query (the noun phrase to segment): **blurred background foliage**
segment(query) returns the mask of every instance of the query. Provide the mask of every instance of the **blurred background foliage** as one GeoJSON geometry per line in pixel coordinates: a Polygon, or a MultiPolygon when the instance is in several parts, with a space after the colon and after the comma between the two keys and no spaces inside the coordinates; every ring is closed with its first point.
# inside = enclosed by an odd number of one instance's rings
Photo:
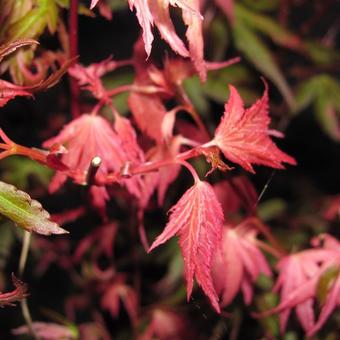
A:
{"type": "MultiPolygon", "coordinates": [[[[270,82],[271,113],[274,127],[285,132],[286,138],[277,142],[279,146],[297,159],[299,165],[280,172],[262,168],[257,168],[257,176],[250,177],[259,192],[268,184],[258,208],[258,213],[290,251],[307,248],[310,237],[321,232],[329,232],[339,236],[339,216],[333,219],[325,219],[325,213],[333,198],[339,194],[340,182],[340,82],[339,20],[340,2],[335,0],[235,0],[232,20],[228,19],[215,5],[213,1],[204,1],[206,60],[221,61],[237,56],[242,57],[240,62],[228,68],[209,72],[207,82],[202,85],[196,75],[185,81],[185,91],[212,132],[223,112],[223,105],[228,97],[228,84],[236,85],[247,106],[254,102],[263,92],[262,75],[270,82]]],[[[115,257],[117,272],[138,273],[143,280],[140,284],[141,304],[147,308],[157,298],[166,306],[185,312],[194,323],[199,339],[243,339],[280,338],[276,315],[258,321],[251,318],[239,298],[227,309],[228,317],[216,316],[199,293],[187,305],[182,280],[182,264],[178,248],[173,241],[154,255],[146,255],[140,245],[134,227],[129,226],[131,207],[128,197],[121,196],[118,202],[110,202],[110,215],[119,223],[119,231],[115,246],[115,257]],[[154,287],[157,282],[168,294],[159,295],[154,287]]],[[[113,339],[127,339],[133,337],[126,312],[122,309],[118,319],[112,319],[108,312],[101,311],[91,261],[85,259],[73,269],[63,268],[56,258],[44,273],[36,271],[42,260],[50,252],[33,242],[26,274],[32,292],[29,301],[34,319],[58,320],[48,309],[65,316],[65,298],[79,295],[86,286],[90,306],[78,312],[76,320],[71,320],[77,324],[93,319],[95,314],[109,330],[113,339]]],[[[66,49],[64,32],[69,0],[0,0],[0,44],[20,38],[38,39],[41,45],[21,51],[21,60],[28,64],[34,60],[37,70],[42,56],[50,50],[66,49]]],[[[140,33],[137,20],[125,0],[106,0],[113,13],[111,21],[89,10],[89,1],[82,1],[79,10],[79,61],[85,65],[102,60],[111,55],[118,60],[131,58],[133,45],[140,33]]],[[[56,133],[70,119],[68,108],[68,84],[65,78],[58,86],[32,100],[18,98],[1,110],[0,124],[14,140],[22,144],[39,147],[42,141],[56,133]]],[[[32,161],[18,157],[0,161],[1,179],[29,192],[32,196],[40,199],[52,214],[78,207],[79,202],[86,202],[85,189],[70,184],[56,195],[48,196],[47,187],[52,175],[50,170],[32,161]]],[[[22,235],[5,220],[0,220],[0,292],[8,288],[8,276],[17,266],[22,235]]],[[[69,256],[81,239],[100,223],[97,215],[87,206],[87,215],[69,223],[70,236],[60,238],[60,247],[56,251],[58,257],[69,256]]],[[[174,188],[168,195],[164,208],[147,212],[145,219],[150,239],[154,237],[165,222],[167,210],[179,195],[174,188]]],[[[266,277],[258,281],[258,293],[253,305],[260,310],[265,310],[277,304],[277,296],[270,291],[274,283],[266,277]]],[[[1,310],[0,339],[9,339],[9,330],[23,323],[18,307],[1,310]]],[[[10,77],[18,84],[30,83],[19,70],[17,56],[12,56],[0,65],[1,77],[10,77]]],[[[109,88],[132,83],[134,78],[133,68],[126,67],[105,76],[104,83],[109,88]]],[[[338,311],[315,339],[336,339],[340,316],[338,311]]],[[[152,57],[160,66],[164,55],[172,53],[158,37],[153,45],[152,57]]],[[[281,338],[286,340],[301,339],[302,335],[293,319],[287,333],[281,338]]],[[[122,94],[113,100],[121,114],[128,115],[127,94],[122,94]]],[[[185,174],[172,185],[181,192],[187,187],[187,179],[185,174]]],[[[183,27],[178,10],[172,9],[172,16],[181,31],[183,27]]],[[[214,174],[213,182],[225,176],[214,174]]],[[[54,64],[51,59],[45,69],[54,64]]],[[[205,168],[202,160],[197,166],[205,168]]],[[[58,240],[53,236],[51,243],[58,240]]]]}

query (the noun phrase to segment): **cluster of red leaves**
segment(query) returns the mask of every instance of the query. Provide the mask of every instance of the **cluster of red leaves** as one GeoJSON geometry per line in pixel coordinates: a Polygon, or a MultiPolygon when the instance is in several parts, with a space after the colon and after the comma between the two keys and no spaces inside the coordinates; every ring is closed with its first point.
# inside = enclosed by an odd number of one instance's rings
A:
{"type": "Polygon", "coordinates": [[[321,328],[333,311],[340,303],[340,244],[335,238],[327,234],[319,236],[312,240],[312,244],[315,248],[288,255],[281,259],[276,266],[280,273],[273,291],[277,292],[280,291],[281,295],[281,300],[279,305],[271,310],[262,314],[262,316],[274,313],[280,313],[280,328],[282,333],[285,331],[288,319],[292,309],[295,309],[298,319],[308,336],[312,336],[321,328]],[[315,320],[314,303],[318,300],[321,310],[317,320],[315,320]],[[324,283],[325,287],[320,286],[324,283]]]}
{"type": "MultiPolygon", "coordinates": [[[[203,82],[209,70],[228,66],[236,60],[219,63],[210,63],[204,60],[202,22],[199,0],[185,1],[129,0],[130,9],[135,11],[143,32],[142,39],[136,43],[132,60],[117,62],[110,58],[86,67],[76,63],[68,72],[83,90],[89,91],[97,103],[90,112],[86,111],[68,123],[58,134],[43,143],[49,156],[55,155],[54,162],[19,147],[1,132],[4,143],[0,144],[4,150],[3,157],[10,155],[9,150],[25,150],[21,152],[58,170],[49,187],[51,193],[57,191],[69,177],[77,184],[88,185],[92,203],[99,211],[105,223],[95,229],[81,240],[71,262],[66,261],[69,255],[69,245],[62,241],[51,248],[48,242],[37,242],[38,248],[47,252],[39,267],[41,273],[54,261],[67,270],[80,263],[87,253],[91,253],[92,275],[99,283],[96,292],[100,297],[100,306],[117,318],[121,300],[134,326],[139,322],[139,296],[123,273],[116,273],[114,269],[101,270],[98,259],[104,256],[113,267],[113,247],[118,229],[116,222],[107,220],[106,202],[112,198],[112,184],[125,188],[137,204],[140,222],[154,192],[158,192],[158,204],[162,205],[168,188],[176,179],[183,165],[193,174],[194,183],[170,210],[169,220],[164,229],[148,249],[149,253],[175,236],[179,236],[179,244],[183,258],[188,301],[191,297],[195,279],[216,311],[230,304],[241,289],[247,306],[253,299],[253,285],[261,274],[272,276],[272,272],[260,248],[259,231],[249,218],[234,225],[228,217],[243,205],[249,215],[254,214],[257,196],[251,184],[245,180],[221,182],[214,186],[201,180],[188,160],[202,155],[213,168],[228,171],[232,169],[223,162],[220,156],[254,174],[254,165],[263,165],[279,169],[284,169],[284,163],[295,165],[296,161],[278,148],[271,137],[282,137],[281,132],[270,129],[268,85],[264,80],[265,92],[250,108],[245,109],[243,101],[235,87],[229,86],[230,95],[220,122],[211,138],[184,90],[183,81],[197,72],[203,82]],[[136,75],[133,84],[111,89],[105,88],[101,78],[107,73],[125,65],[133,65],[136,75]],[[165,58],[162,67],[154,65],[150,57],[153,39],[152,25],[157,27],[162,37],[178,56],[165,58]],[[129,90],[128,103],[133,119],[122,117],[112,103],[112,96],[129,90]],[[170,16],[169,6],[181,8],[183,22],[186,26],[187,46],[178,35],[170,16]],[[192,117],[195,124],[184,123],[176,116],[182,110],[192,117]],[[99,114],[103,105],[112,110],[113,122],[99,114]]],[[[339,242],[326,234],[322,246],[315,240],[313,249],[283,256],[277,265],[279,276],[273,291],[282,293],[279,305],[261,316],[280,313],[281,332],[285,330],[291,310],[295,308],[298,318],[308,335],[315,334],[340,302],[339,255],[339,242]],[[321,299],[321,311],[316,320],[313,304],[317,298],[319,285],[329,277],[326,296],[321,299]],[[330,270],[334,275],[326,276],[330,270]]],[[[154,337],[167,338],[184,333],[184,319],[174,312],[153,306],[148,316],[151,320],[142,337],[146,339],[154,337]]],[[[56,83],[73,61],[69,61],[44,81],[32,86],[20,86],[0,79],[0,108],[16,96],[29,96],[36,91],[48,88],[56,83]]],[[[46,339],[50,333],[67,338],[74,337],[67,328],[53,324],[34,323],[35,332],[46,339]]],[[[16,289],[12,292],[0,295],[0,304],[8,304],[26,297],[26,286],[13,277],[16,289]]],[[[21,41],[0,49],[0,59],[19,48],[35,41],[21,41]]],[[[216,4],[232,19],[232,2],[216,0],[216,4]]],[[[69,299],[69,310],[88,305],[88,300],[81,301],[75,296],[69,299]]],[[[26,333],[29,329],[22,327],[13,332],[17,334],[26,333]]],[[[92,0],[91,7],[95,7],[99,1],[92,0]]]]}

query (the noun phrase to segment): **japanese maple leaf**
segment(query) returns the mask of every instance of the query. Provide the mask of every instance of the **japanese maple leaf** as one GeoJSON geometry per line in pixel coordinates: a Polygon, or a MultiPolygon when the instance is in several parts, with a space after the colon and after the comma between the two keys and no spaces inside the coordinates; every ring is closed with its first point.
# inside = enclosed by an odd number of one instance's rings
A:
{"type": "Polygon", "coordinates": [[[16,302],[21,301],[28,296],[28,291],[27,284],[21,281],[12,273],[11,279],[15,288],[15,289],[11,291],[6,293],[1,293],[0,291],[0,307],[7,306],[13,306],[16,302]]]}
{"type": "Polygon", "coordinates": [[[325,301],[321,301],[322,308],[317,320],[312,328],[308,332],[308,336],[313,336],[324,324],[331,315],[331,314],[336,307],[340,306],[340,242],[332,236],[328,234],[322,234],[311,241],[314,246],[320,246],[321,242],[323,245],[323,249],[330,251],[332,255],[329,258],[329,262],[325,264],[326,269],[323,273],[318,283],[317,294],[321,284],[321,280],[327,279],[326,284],[328,285],[324,288],[320,287],[326,291],[326,296],[324,300],[325,301]],[[329,279],[326,278],[331,274],[329,279]]]}
{"type": "Polygon", "coordinates": [[[74,255],[74,262],[79,263],[84,256],[87,251],[92,250],[93,252],[93,260],[97,261],[96,260],[105,255],[110,260],[113,256],[113,249],[116,236],[117,232],[117,227],[116,223],[112,222],[111,223],[98,227],[91,232],[87,235],[79,242],[74,255]]]}
{"type": "Polygon", "coordinates": [[[73,262],[74,261],[70,260],[71,256],[71,247],[69,239],[64,238],[60,238],[53,240],[48,239],[41,237],[34,239],[34,247],[39,254],[38,261],[35,267],[35,271],[39,276],[44,274],[51,265],[54,264],[67,271],[73,266],[73,262]]]}
{"type": "MultiPolygon", "coordinates": [[[[122,147],[127,159],[129,164],[133,163],[136,164],[141,163],[145,161],[144,153],[137,141],[137,136],[136,132],[129,119],[122,117],[116,112],[115,115],[114,129],[118,135],[120,139],[122,147]]],[[[121,183],[125,185],[128,189],[130,193],[138,199],[138,203],[140,207],[145,208],[149,200],[152,191],[147,185],[141,176],[134,176],[131,178],[125,179],[121,179],[121,183]]]]}
{"type": "Polygon", "coordinates": [[[244,109],[243,101],[236,89],[231,85],[229,86],[230,92],[230,96],[228,101],[225,106],[225,112],[215,132],[214,139],[205,146],[215,145],[219,147],[227,159],[242,166],[245,170],[255,173],[252,164],[260,164],[280,169],[284,168],[283,162],[295,165],[296,163],[295,159],[280,150],[271,139],[269,135],[281,135],[279,131],[269,129],[270,118],[268,114],[268,89],[265,82],[265,90],[263,96],[248,109],[244,109]]]}
{"type": "MultiPolygon", "coordinates": [[[[186,36],[188,40],[189,45],[190,57],[198,73],[201,80],[205,82],[207,75],[207,71],[206,64],[204,58],[204,52],[203,29],[203,22],[202,17],[197,16],[196,14],[191,11],[183,11],[183,18],[184,22],[188,27],[186,32],[186,36]]],[[[200,12],[199,11],[200,0],[191,0],[190,3],[196,12],[200,12]]]]}
{"type": "MultiPolygon", "coordinates": [[[[180,165],[174,163],[173,165],[159,168],[157,172],[150,173],[145,176],[145,180],[146,184],[150,189],[150,197],[157,188],[158,194],[158,202],[159,206],[162,206],[164,201],[165,195],[171,183],[175,181],[180,172],[181,168],[180,165]]],[[[151,155],[148,159],[148,161],[159,161],[163,159],[174,159],[179,152],[182,142],[180,136],[175,136],[170,139],[167,143],[157,145],[153,148],[149,150],[149,154],[151,155]]]]}
{"type": "Polygon", "coordinates": [[[244,298],[246,304],[250,304],[253,294],[252,286],[261,273],[271,277],[271,271],[264,256],[257,247],[255,241],[256,241],[257,231],[248,225],[246,221],[233,228],[226,226],[223,231],[223,246],[222,253],[218,253],[215,259],[213,269],[213,278],[217,293],[221,295],[221,306],[225,306],[231,303],[238,291],[242,289],[244,298]]]}
{"type": "Polygon", "coordinates": [[[138,21],[143,30],[143,40],[148,58],[151,52],[152,44],[154,37],[152,31],[152,25],[156,25],[162,38],[169,44],[173,51],[184,57],[190,57],[203,82],[206,78],[206,67],[204,59],[204,49],[202,24],[203,20],[199,10],[200,0],[129,0],[130,9],[135,8],[138,21]],[[189,46],[189,52],[183,42],[178,36],[171,19],[169,9],[169,5],[181,8],[183,20],[187,27],[186,35],[189,46]]]}
{"type": "MultiPolygon", "coordinates": [[[[128,104],[139,129],[153,139],[158,143],[162,143],[162,138],[161,123],[167,111],[159,95],[142,93],[131,91],[128,98],[128,104]]],[[[145,62],[146,55],[143,47],[143,43],[140,38],[134,45],[134,56],[133,60],[136,73],[136,78],[134,82],[135,86],[147,86],[153,83],[148,70],[153,67],[150,61],[145,62]]]]}
{"type": "Polygon", "coordinates": [[[99,0],[91,0],[90,9],[94,9],[94,7],[98,4],[99,0]]]}
{"type": "Polygon", "coordinates": [[[101,79],[102,76],[109,72],[111,72],[118,68],[129,64],[129,61],[115,61],[110,57],[98,63],[94,63],[86,67],[79,64],[72,66],[68,71],[71,76],[76,79],[81,86],[91,92],[95,98],[99,99],[108,99],[107,91],[104,86],[101,79]]]}
{"type": "Polygon", "coordinates": [[[328,197],[326,201],[327,202],[327,206],[323,214],[323,216],[326,220],[330,221],[334,220],[339,217],[340,217],[340,195],[336,195],[332,197],[328,197]]]}
{"type": "Polygon", "coordinates": [[[220,247],[222,233],[223,217],[223,212],[211,186],[208,182],[198,180],[182,197],[172,209],[169,221],[164,230],[156,239],[149,250],[149,252],[158,246],[164,243],[175,235],[179,235],[179,243],[184,260],[185,270],[185,275],[187,283],[187,299],[189,299],[192,293],[194,276],[201,287],[210,300],[212,305],[216,311],[220,312],[217,295],[214,288],[211,273],[212,260],[216,250],[220,247]]]}
{"type": "Polygon", "coordinates": [[[0,79],[0,107],[2,107],[6,105],[8,101],[9,101],[17,96],[31,96],[31,93],[28,92],[25,88],[26,87],[16,85],[6,81],[0,79]]]}
{"type": "MultiPolygon", "coordinates": [[[[126,123],[124,130],[119,128],[116,132],[107,120],[100,116],[88,114],[83,114],[66,125],[58,135],[44,142],[44,147],[51,148],[57,145],[65,145],[68,151],[61,155],[61,160],[69,167],[69,171],[62,172],[58,171],[51,183],[49,188],[51,192],[56,191],[64,182],[68,176],[78,183],[84,183],[90,165],[94,157],[100,157],[101,163],[96,174],[97,178],[106,178],[106,175],[111,172],[119,172],[122,166],[128,161],[137,162],[141,160],[132,158],[133,154],[127,150],[128,138],[133,138],[132,126],[128,133],[126,123]]],[[[102,213],[105,211],[105,202],[110,198],[105,188],[92,185],[90,191],[93,203],[102,213]]],[[[123,180],[121,184],[125,185],[129,192],[139,198],[143,197],[142,188],[138,175],[129,179],[123,180]]],[[[130,143],[136,143],[135,139],[130,139],[130,143]]]]}
{"type": "Polygon", "coordinates": [[[159,308],[156,308],[152,310],[149,324],[142,335],[139,338],[139,340],[162,339],[180,339],[191,338],[192,335],[190,326],[185,318],[181,315],[173,311],[159,308]]]}
{"type": "Polygon", "coordinates": [[[117,318],[119,313],[119,309],[120,305],[119,300],[122,301],[127,312],[128,313],[132,323],[136,324],[138,312],[138,298],[137,294],[134,289],[126,285],[124,276],[120,275],[109,286],[105,288],[105,291],[101,298],[100,302],[102,307],[107,310],[111,313],[112,317],[117,318]]]}
{"type": "Polygon", "coordinates": [[[280,304],[274,308],[270,310],[260,314],[261,316],[270,315],[274,313],[279,313],[280,327],[281,334],[285,331],[288,319],[292,309],[295,309],[299,321],[306,332],[311,332],[315,326],[314,300],[316,293],[316,287],[321,275],[333,260],[334,256],[333,252],[322,249],[310,249],[286,256],[278,263],[277,267],[280,273],[273,290],[276,292],[280,291],[280,304]]]}
{"type": "MultiPolygon", "coordinates": [[[[9,101],[17,96],[31,96],[31,93],[27,91],[27,88],[17,85],[11,83],[0,79],[0,108],[6,105],[8,101],[9,101]]],[[[3,58],[17,50],[19,48],[27,45],[38,44],[38,42],[33,40],[27,39],[19,40],[4,45],[0,45],[0,63],[3,59],[3,58]]]]}
{"type": "MultiPolygon", "coordinates": [[[[69,326],[62,325],[54,323],[41,322],[37,321],[32,323],[32,327],[37,337],[44,340],[61,340],[59,339],[68,340],[72,340],[77,339],[77,335],[75,331],[69,326]]],[[[27,325],[24,325],[12,330],[12,335],[31,335],[31,331],[27,325]]]]}
{"type": "MultiPolygon", "coordinates": [[[[70,169],[68,173],[69,176],[80,182],[84,180],[92,159],[96,156],[100,157],[102,162],[97,174],[106,174],[110,171],[118,171],[126,158],[121,146],[120,139],[111,127],[108,121],[99,116],[87,114],[83,114],[66,125],[56,137],[51,138],[43,143],[44,147],[50,148],[57,144],[66,146],[68,152],[62,154],[61,159],[70,169]]],[[[58,172],[53,182],[52,191],[58,189],[66,178],[65,172],[58,172]]]]}

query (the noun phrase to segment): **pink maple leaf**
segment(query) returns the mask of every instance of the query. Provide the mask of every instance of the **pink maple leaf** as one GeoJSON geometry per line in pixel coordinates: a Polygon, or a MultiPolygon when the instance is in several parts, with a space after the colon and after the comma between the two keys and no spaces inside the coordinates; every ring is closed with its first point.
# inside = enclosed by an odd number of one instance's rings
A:
{"type": "Polygon", "coordinates": [[[114,128],[117,133],[120,137],[122,147],[124,150],[127,157],[130,161],[139,162],[144,162],[144,152],[140,147],[137,141],[137,136],[135,130],[131,124],[129,119],[122,117],[118,114],[115,114],[114,128]]]}
{"type": "Polygon", "coordinates": [[[327,206],[323,214],[324,218],[329,221],[335,220],[335,219],[340,217],[340,195],[336,195],[334,196],[326,198],[327,206]]]}
{"type": "Polygon", "coordinates": [[[117,318],[119,313],[119,300],[121,300],[130,318],[132,323],[136,324],[138,313],[138,297],[134,289],[125,284],[123,276],[120,276],[115,279],[115,281],[108,286],[105,291],[101,298],[100,302],[102,307],[107,310],[111,313],[112,317],[117,318]]]}
{"type": "Polygon", "coordinates": [[[170,17],[169,8],[169,1],[167,0],[162,2],[162,3],[158,0],[150,0],[149,2],[150,10],[152,14],[153,19],[162,37],[171,47],[175,52],[184,57],[188,57],[189,53],[182,40],[178,36],[176,32],[175,28],[170,17]]]}
{"type": "Polygon", "coordinates": [[[31,96],[32,94],[27,91],[27,87],[21,86],[16,85],[6,81],[0,79],[0,107],[2,107],[6,105],[8,101],[9,101],[17,96],[31,96]]]}
{"type": "Polygon", "coordinates": [[[149,252],[158,246],[164,243],[175,235],[179,235],[179,242],[184,259],[185,269],[185,275],[187,283],[187,299],[189,299],[192,293],[194,276],[206,295],[207,295],[216,311],[221,312],[218,303],[218,298],[215,291],[211,275],[211,267],[213,258],[215,251],[219,248],[222,234],[223,214],[220,204],[217,199],[212,188],[209,183],[202,181],[197,181],[181,198],[171,210],[170,218],[164,230],[156,239],[149,250],[149,252]]]}
{"type": "MultiPolygon", "coordinates": [[[[68,175],[78,182],[84,181],[92,159],[96,156],[100,157],[102,161],[97,174],[105,175],[111,171],[118,171],[126,158],[122,149],[120,140],[118,136],[111,127],[108,121],[98,115],[83,114],[66,125],[58,135],[42,143],[44,147],[50,148],[56,145],[65,145],[68,152],[61,154],[61,160],[70,168],[68,175]]],[[[57,172],[50,188],[53,191],[59,188],[66,179],[66,173],[57,172]]]]}
{"type": "Polygon", "coordinates": [[[246,304],[250,304],[253,296],[253,291],[252,286],[261,273],[271,277],[271,271],[264,256],[256,245],[256,241],[257,231],[248,225],[246,221],[233,228],[229,226],[225,226],[223,233],[223,245],[222,252],[218,253],[215,259],[213,267],[213,278],[215,287],[217,292],[221,297],[220,306],[228,306],[239,291],[242,290],[244,298],[246,304]]]}
{"type": "Polygon", "coordinates": [[[145,50],[148,56],[150,55],[152,46],[153,39],[154,39],[152,31],[153,19],[147,0],[128,0],[131,12],[135,7],[136,11],[136,15],[139,23],[142,28],[143,32],[143,39],[145,46],[145,50]]]}
{"type": "Polygon", "coordinates": [[[273,290],[276,292],[280,291],[281,298],[279,305],[270,310],[258,315],[265,316],[275,313],[279,313],[280,327],[281,334],[285,331],[288,319],[292,309],[295,309],[297,317],[305,331],[310,334],[315,328],[315,323],[314,300],[316,293],[316,288],[319,280],[323,272],[332,265],[334,264],[334,250],[320,249],[310,249],[286,256],[280,260],[277,266],[280,273],[273,290]]]}
{"type": "Polygon", "coordinates": [[[153,138],[156,142],[161,143],[162,139],[161,123],[167,111],[159,96],[131,92],[129,96],[128,101],[129,106],[138,125],[141,130],[146,133],[149,137],[153,138]]]}
{"type": "MultiPolygon", "coordinates": [[[[167,111],[159,95],[141,93],[132,91],[129,95],[128,102],[129,107],[137,124],[138,128],[151,138],[155,140],[158,144],[162,142],[161,123],[167,111]]],[[[136,78],[134,82],[135,86],[147,86],[154,83],[150,77],[149,70],[153,68],[150,62],[145,62],[145,52],[143,48],[143,43],[140,39],[135,43],[134,50],[134,65],[136,72],[136,78]]]]}
{"type": "Polygon", "coordinates": [[[90,233],[83,238],[79,243],[76,249],[74,256],[74,261],[78,263],[89,249],[93,249],[93,259],[95,261],[103,255],[105,255],[110,260],[113,256],[113,249],[117,231],[117,224],[113,222],[96,228],[90,233]]]}
{"type": "Polygon", "coordinates": [[[161,308],[154,308],[151,313],[151,319],[149,324],[143,334],[139,338],[139,340],[162,339],[181,339],[190,338],[191,334],[190,333],[190,328],[186,319],[181,315],[173,311],[161,308]]]}
{"type": "Polygon", "coordinates": [[[69,240],[65,238],[60,238],[52,241],[43,237],[39,237],[34,240],[34,247],[36,251],[40,254],[38,262],[35,268],[36,274],[40,275],[44,274],[50,266],[54,263],[61,268],[65,270],[70,270],[73,265],[73,261],[70,261],[71,249],[70,251],[71,246],[69,240]]]}
{"type": "MultiPolygon", "coordinates": [[[[83,114],[66,125],[58,135],[48,140],[43,143],[44,147],[53,148],[57,145],[65,145],[67,151],[61,155],[62,162],[68,166],[69,170],[62,172],[58,171],[52,180],[49,188],[51,192],[56,191],[65,181],[67,176],[71,177],[74,181],[80,184],[85,183],[89,168],[94,157],[99,157],[101,161],[95,178],[106,180],[107,174],[113,172],[119,173],[122,166],[128,161],[137,163],[142,160],[132,158],[131,150],[127,150],[126,146],[131,142],[137,149],[136,142],[133,138],[133,131],[131,126],[129,132],[126,124],[123,130],[120,126],[116,132],[107,120],[97,115],[83,114]]],[[[110,198],[105,187],[97,187],[92,185],[90,189],[94,206],[97,207],[104,217],[105,207],[105,202],[110,198]]],[[[130,193],[142,201],[144,196],[143,185],[138,176],[127,179],[122,179],[120,183],[126,187],[130,193]]]]}
{"type": "Polygon", "coordinates": [[[111,72],[118,68],[129,64],[131,62],[129,60],[123,61],[118,61],[112,60],[112,56],[98,63],[94,63],[86,67],[79,64],[72,66],[68,71],[69,74],[78,81],[79,85],[91,92],[95,98],[100,99],[108,99],[107,91],[104,86],[101,79],[102,76],[109,72],[111,72]]]}
{"type": "MultiPolygon", "coordinates": [[[[148,56],[150,55],[152,46],[153,39],[152,26],[155,24],[159,30],[162,38],[169,44],[174,51],[184,57],[187,57],[189,54],[184,44],[178,36],[170,18],[169,5],[181,7],[183,14],[184,22],[188,25],[190,25],[195,21],[190,21],[185,16],[189,13],[197,17],[202,21],[202,18],[197,8],[198,6],[198,0],[193,1],[181,0],[165,0],[161,1],[155,0],[129,0],[129,4],[131,11],[135,7],[138,21],[143,30],[143,38],[145,46],[145,50],[148,56]]],[[[190,30],[190,26],[187,29],[190,30]]]]}
{"type": "Polygon", "coordinates": [[[91,10],[95,8],[94,7],[98,4],[99,0],[91,0],[90,8],[91,10]]]}
{"type": "Polygon", "coordinates": [[[28,296],[28,289],[27,284],[26,284],[20,280],[12,273],[11,278],[15,289],[11,291],[6,293],[1,293],[0,291],[0,307],[7,306],[11,306],[15,305],[15,302],[21,301],[28,296]]]}
{"type": "Polygon", "coordinates": [[[325,299],[322,303],[322,307],[318,319],[315,323],[313,327],[308,331],[308,336],[313,336],[324,324],[330,316],[333,310],[335,310],[337,306],[340,306],[340,242],[332,236],[328,234],[322,234],[312,240],[312,244],[315,246],[320,246],[320,243],[323,243],[323,248],[331,252],[332,254],[329,258],[329,262],[325,265],[326,269],[322,272],[322,276],[327,274],[327,271],[333,270],[334,274],[332,279],[328,283],[327,291],[327,295],[325,299]]]}
{"type": "Polygon", "coordinates": [[[198,73],[201,80],[205,82],[207,75],[207,71],[206,64],[204,58],[204,52],[203,29],[203,18],[197,15],[196,13],[199,13],[200,0],[193,0],[190,2],[196,12],[188,11],[183,11],[183,19],[185,23],[188,27],[186,32],[186,36],[188,40],[191,59],[198,73]]]}
{"type": "MultiPolygon", "coordinates": [[[[37,321],[32,323],[32,327],[37,337],[44,340],[61,340],[59,339],[69,340],[76,339],[77,337],[74,331],[70,327],[54,323],[41,322],[37,321]]],[[[12,330],[12,335],[30,335],[31,331],[28,326],[24,325],[12,330]]]]}
{"type": "Polygon", "coordinates": [[[203,20],[199,10],[200,0],[194,0],[189,1],[185,0],[165,0],[161,1],[157,0],[129,0],[130,9],[135,8],[138,21],[143,30],[143,40],[148,58],[151,52],[152,44],[154,37],[152,31],[152,25],[156,25],[163,39],[169,44],[173,51],[184,57],[190,56],[202,80],[206,80],[206,67],[204,59],[204,48],[202,24],[203,20]],[[178,36],[170,16],[169,5],[181,8],[183,20],[187,27],[186,35],[189,45],[189,52],[183,42],[178,36]]]}
{"type": "Polygon", "coordinates": [[[219,125],[216,130],[214,139],[205,146],[215,145],[219,147],[227,159],[242,166],[245,170],[255,173],[251,164],[259,164],[281,169],[284,168],[283,162],[295,165],[296,161],[290,156],[280,150],[271,139],[269,135],[281,135],[279,131],[269,129],[270,118],[268,114],[268,89],[265,82],[265,90],[261,99],[260,99],[248,109],[244,109],[243,101],[236,89],[231,85],[229,86],[230,92],[230,96],[228,101],[225,106],[225,112],[219,125]]]}
{"type": "MultiPolygon", "coordinates": [[[[163,204],[166,192],[173,181],[175,181],[180,172],[181,166],[175,163],[170,166],[166,166],[159,168],[157,172],[147,174],[145,180],[150,189],[150,196],[156,188],[158,192],[158,203],[160,206],[163,204]]],[[[165,159],[174,159],[179,152],[181,145],[181,136],[175,136],[170,139],[167,143],[157,145],[153,148],[149,150],[150,158],[147,160],[152,161],[159,161],[165,159]]]]}

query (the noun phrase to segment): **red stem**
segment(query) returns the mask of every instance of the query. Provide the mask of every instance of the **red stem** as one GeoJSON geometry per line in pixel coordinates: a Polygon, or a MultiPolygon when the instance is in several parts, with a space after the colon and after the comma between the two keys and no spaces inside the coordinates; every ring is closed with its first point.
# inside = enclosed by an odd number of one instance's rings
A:
{"type": "Polygon", "coordinates": [[[130,170],[130,174],[133,175],[141,174],[149,172],[155,171],[162,167],[176,164],[177,163],[181,163],[186,160],[195,157],[199,154],[195,148],[181,153],[177,155],[173,158],[166,159],[158,161],[150,162],[146,162],[142,164],[138,165],[130,170]]]}
{"type": "MultiPolygon", "coordinates": [[[[69,52],[69,56],[71,59],[78,56],[78,4],[79,6],[78,0],[70,0],[69,21],[69,52]]],[[[80,115],[79,98],[80,90],[76,79],[70,77],[70,84],[71,106],[71,114],[74,119],[80,115]]]]}

